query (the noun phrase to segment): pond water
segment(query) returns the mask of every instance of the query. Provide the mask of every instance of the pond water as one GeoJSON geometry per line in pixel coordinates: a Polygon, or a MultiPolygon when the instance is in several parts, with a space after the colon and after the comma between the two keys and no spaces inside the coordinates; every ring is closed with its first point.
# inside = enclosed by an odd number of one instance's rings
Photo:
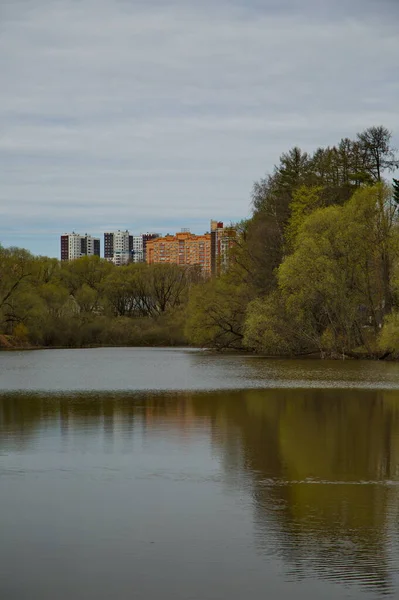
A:
{"type": "Polygon", "coordinates": [[[0,353],[0,598],[5,600],[102,599],[228,600],[270,598],[323,599],[399,597],[397,566],[399,559],[399,366],[391,363],[268,360],[246,356],[216,356],[196,351],[172,349],[97,349],[0,353]]]}

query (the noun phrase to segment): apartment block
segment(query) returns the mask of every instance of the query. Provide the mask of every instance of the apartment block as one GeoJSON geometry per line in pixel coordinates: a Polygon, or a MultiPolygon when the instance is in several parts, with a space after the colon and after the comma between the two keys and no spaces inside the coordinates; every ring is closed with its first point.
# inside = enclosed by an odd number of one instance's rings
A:
{"type": "Polygon", "coordinates": [[[130,256],[131,238],[134,236],[130,236],[128,230],[123,231],[119,230],[114,232],[108,232],[104,233],[104,258],[118,266],[130,263],[130,256]]]}
{"type": "Polygon", "coordinates": [[[130,238],[130,253],[131,261],[135,263],[144,262],[144,254],[143,239],[143,235],[131,235],[130,238]]]}
{"type": "Polygon", "coordinates": [[[217,276],[226,271],[228,267],[230,258],[230,251],[233,246],[234,245],[237,233],[235,228],[231,226],[225,227],[223,223],[212,219],[210,223],[211,235],[211,272],[213,276],[217,276]]]}
{"type": "Polygon", "coordinates": [[[146,247],[147,241],[159,237],[159,233],[148,233],[137,235],[131,235],[128,230],[123,231],[119,230],[114,232],[108,232],[104,234],[104,258],[112,262],[118,266],[132,262],[137,263],[146,261],[146,247]]]}
{"type": "Polygon", "coordinates": [[[100,239],[87,234],[82,235],[72,232],[72,233],[61,235],[61,261],[73,260],[85,256],[94,256],[92,255],[100,256],[100,239]]]}
{"type": "Polygon", "coordinates": [[[146,248],[146,263],[151,264],[157,263],[166,264],[171,263],[183,266],[192,266],[197,265],[201,267],[204,274],[211,275],[211,234],[195,235],[185,230],[175,235],[169,235],[147,241],[146,248]]]}
{"type": "Polygon", "coordinates": [[[160,237],[160,234],[156,233],[144,233],[146,234],[134,235],[130,236],[130,244],[129,248],[130,254],[130,258],[131,262],[137,263],[142,262],[146,262],[146,249],[147,241],[153,239],[160,237]]]}
{"type": "Polygon", "coordinates": [[[144,233],[146,234],[142,234],[143,252],[143,262],[146,262],[147,250],[147,243],[150,241],[158,238],[161,237],[159,233],[144,233]]]}

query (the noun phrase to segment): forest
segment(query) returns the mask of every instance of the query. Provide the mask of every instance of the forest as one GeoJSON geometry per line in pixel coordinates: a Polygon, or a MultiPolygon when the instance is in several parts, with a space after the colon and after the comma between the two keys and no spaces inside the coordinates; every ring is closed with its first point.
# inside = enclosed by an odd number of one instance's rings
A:
{"type": "Polygon", "coordinates": [[[120,268],[97,257],[86,257],[70,262],[44,257],[37,257],[22,249],[0,247],[0,337],[3,346],[77,347],[99,345],[191,345],[218,350],[250,351],[272,356],[317,355],[323,358],[397,358],[399,354],[399,181],[393,177],[399,163],[389,130],[382,126],[373,126],[358,134],[355,139],[344,138],[335,146],[316,149],[311,155],[296,146],[281,156],[273,171],[255,183],[252,192],[252,217],[235,225],[238,233],[229,258],[229,268],[218,278],[204,279],[199,268],[168,265],[131,264],[120,268]]]}

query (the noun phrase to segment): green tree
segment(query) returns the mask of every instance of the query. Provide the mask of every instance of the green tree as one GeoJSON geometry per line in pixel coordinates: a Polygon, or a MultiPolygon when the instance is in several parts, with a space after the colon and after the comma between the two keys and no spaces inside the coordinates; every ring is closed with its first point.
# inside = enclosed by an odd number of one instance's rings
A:
{"type": "Polygon", "coordinates": [[[386,316],[384,324],[378,339],[378,344],[379,348],[386,356],[393,355],[397,358],[399,355],[399,312],[395,310],[394,312],[386,316]]]}
{"type": "Polygon", "coordinates": [[[46,311],[50,316],[55,318],[60,317],[66,312],[70,312],[70,295],[68,289],[63,286],[59,283],[45,283],[37,289],[38,296],[43,300],[46,311]]]}
{"type": "Polygon", "coordinates": [[[29,280],[32,276],[34,269],[34,260],[32,255],[27,251],[19,248],[13,247],[7,249],[0,246],[0,328],[4,328],[12,331],[13,323],[18,323],[19,319],[16,313],[16,304],[19,304],[17,299],[23,289],[27,287],[29,280]]]}
{"type": "Polygon", "coordinates": [[[345,226],[344,209],[339,207],[330,207],[315,211],[304,221],[297,236],[294,253],[283,262],[279,269],[279,287],[285,303],[286,309],[302,338],[319,350],[324,356],[325,346],[335,352],[346,352],[358,345],[356,321],[360,300],[354,280],[356,276],[356,257],[353,253],[355,244],[353,239],[348,239],[343,230],[345,226]]]}
{"type": "Polygon", "coordinates": [[[106,279],[103,288],[104,298],[110,308],[113,315],[119,317],[127,317],[142,314],[147,314],[145,306],[140,293],[141,289],[138,280],[139,272],[143,270],[140,265],[133,264],[128,266],[123,266],[113,270],[106,279]]]}
{"type": "Polygon", "coordinates": [[[75,260],[63,262],[61,266],[60,278],[64,286],[68,288],[70,293],[74,295],[81,286],[86,285],[100,294],[103,282],[110,272],[115,268],[113,264],[96,256],[85,256],[75,260]]]}
{"type": "Polygon", "coordinates": [[[302,221],[295,237],[293,253],[285,258],[278,270],[279,296],[256,301],[249,306],[245,328],[245,343],[261,351],[270,351],[270,339],[285,353],[293,349],[297,351],[318,350],[321,355],[349,353],[359,346],[365,347],[370,354],[375,350],[370,333],[370,327],[374,333],[374,339],[381,326],[385,315],[390,313],[393,301],[392,276],[392,265],[397,255],[397,234],[395,224],[395,208],[392,204],[389,188],[381,183],[375,186],[360,189],[347,204],[341,207],[337,206],[317,209],[302,221]]]}
{"type": "Polygon", "coordinates": [[[309,344],[301,338],[300,332],[295,322],[292,321],[292,316],[288,312],[281,294],[276,290],[264,298],[258,298],[252,301],[248,306],[243,330],[244,334],[243,344],[247,348],[253,350],[259,353],[265,353],[271,355],[289,355],[298,354],[307,350],[309,344]]]}
{"type": "Polygon", "coordinates": [[[243,348],[243,328],[246,308],[248,301],[248,291],[245,285],[235,285],[226,278],[211,280],[193,287],[191,291],[187,311],[187,317],[185,331],[188,341],[195,345],[212,348],[219,350],[233,349],[237,350],[243,348]]]}
{"type": "Polygon", "coordinates": [[[148,293],[152,300],[153,312],[160,314],[165,312],[170,309],[174,309],[180,306],[183,302],[185,295],[188,290],[189,274],[189,269],[172,264],[155,264],[148,266],[147,270],[148,286],[148,293]]]}
{"type": "Polygon", "coordinates": [[[302,185],[293,194],[293,199],[291,203],[291,214],[286,233],[287,242],[291,248],[294,243],[300,227],[307,216],[315,210],[322,207],[322,196],[323,190],[322,186],[315,186],[311,187],[302,185]]]}

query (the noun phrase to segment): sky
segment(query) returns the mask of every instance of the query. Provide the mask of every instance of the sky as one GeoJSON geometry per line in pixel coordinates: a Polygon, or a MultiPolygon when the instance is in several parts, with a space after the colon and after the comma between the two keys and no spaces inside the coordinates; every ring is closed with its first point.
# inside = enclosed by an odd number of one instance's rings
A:
{"type": "Polygon", "coordinates": [[[399,148],[399,35],[398,31],[399,1],[393,0],[141,0],[0,0],[0,244],[25,247],[34,253],[59,257],[59,235],[73,231],[101,236],[105,230],[128,229],[133,233],[152,231],[171,234],[186,226],[196,233],[208,231],[210,219],[232,222],[250,216],[252,183],[271,172],[281,153],[296,145],[310,152],[321,146],[331,145],[372,125],[384,125],[393,132],[393,144],[399,148]]]}

